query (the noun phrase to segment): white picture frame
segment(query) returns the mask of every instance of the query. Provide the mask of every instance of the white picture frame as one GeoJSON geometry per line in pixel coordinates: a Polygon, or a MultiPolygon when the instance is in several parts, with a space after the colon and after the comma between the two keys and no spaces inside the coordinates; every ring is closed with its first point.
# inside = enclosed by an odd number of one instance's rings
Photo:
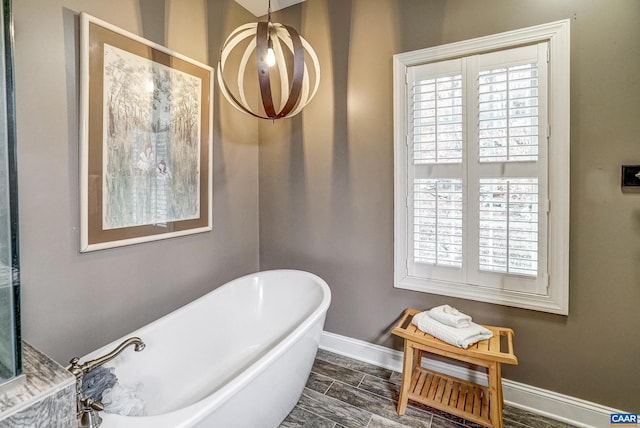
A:
{"type": "Polygon", "coordinates": [[[212,230],[212,188],[213,68],[87,14],[81,12],[80,63],[80,157],[81,253],[204,232],[212,230]]]}

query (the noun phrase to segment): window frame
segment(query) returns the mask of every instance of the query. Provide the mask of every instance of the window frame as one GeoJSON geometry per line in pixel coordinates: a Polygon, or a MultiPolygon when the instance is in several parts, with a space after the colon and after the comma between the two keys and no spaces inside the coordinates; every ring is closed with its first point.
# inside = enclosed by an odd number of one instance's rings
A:
{"type": "Polygon", "coordinates": [[[393,55],[394,96],[394,287],[399,288],[547,312],[568,315],[569,307],[569,187],[570,106],[569,101],[570,90],[569,44],[570,19],[459,42],[393,55]],[[548,286],[546,294],[534,294],[455,282],[422,278],[410,275],[408,269],[409,257],[413,257],[409,249],[412,235],[410,208],[409,166],[408,127],[408,99],[411,95],[408,85],[408,71],[410,67],[533,44],[547,41],[549,54],[548,85],[548,182],[549,214],[548,218],[547,263],[548,286]]]}

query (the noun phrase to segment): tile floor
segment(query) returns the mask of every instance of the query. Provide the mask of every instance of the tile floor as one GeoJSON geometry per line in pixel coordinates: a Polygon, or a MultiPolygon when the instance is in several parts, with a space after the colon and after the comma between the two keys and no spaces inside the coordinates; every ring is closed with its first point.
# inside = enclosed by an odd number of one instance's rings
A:
{"type": "MultiPolygon", "coordinates": [[[[420,428],[446,428],[481,427],[455,416],[411,402],[404,416],[398,416],[395,409],[401,377],[399,373],[325,351],[319,349],[315,362],[303,393],[296,406],[280,426],[280,428],[292,428],[296,427],[313,428],[403,428],[407,427],[420,428]]],[[[503,414],[504,428],[569,428],[573,426],[514,408],[506,405],[503,414]]]]}

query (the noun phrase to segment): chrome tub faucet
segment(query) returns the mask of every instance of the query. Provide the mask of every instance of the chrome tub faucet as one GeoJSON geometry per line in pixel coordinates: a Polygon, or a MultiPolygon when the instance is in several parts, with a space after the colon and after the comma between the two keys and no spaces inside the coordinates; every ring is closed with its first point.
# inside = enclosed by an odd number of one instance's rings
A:
{"type": "Polygon", "coordinates": [[[82,397],[82,388],[84,375],[99,367],[113,359],[130,346],[134,346],[134,351],[138,352],[143,351],[146,345],[139,337],[132,337],[125,340],[112,351],[105,355],[79,365],[79,358],[75,357],[70,360],[70,366],[66,368],[76,377],[76,393],[77,415],[79,427],[84,428],[98,428],[102,421],[97,412],[105,409],[102,403],[91,398],[82,397]]]}

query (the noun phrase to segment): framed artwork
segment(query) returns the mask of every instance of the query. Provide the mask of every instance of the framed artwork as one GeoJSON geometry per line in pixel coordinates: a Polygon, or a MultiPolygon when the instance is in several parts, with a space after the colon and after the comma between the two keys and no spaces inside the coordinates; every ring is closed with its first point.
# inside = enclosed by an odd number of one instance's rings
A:
{"type": "Polygon", "coordinates": [[[85,252],[208,231],[212,229],[212,152],[213,70],[210,66],[200,63],[82,12],[81,16],[80,101],[80,154],[81,252],[85,252]]]}

